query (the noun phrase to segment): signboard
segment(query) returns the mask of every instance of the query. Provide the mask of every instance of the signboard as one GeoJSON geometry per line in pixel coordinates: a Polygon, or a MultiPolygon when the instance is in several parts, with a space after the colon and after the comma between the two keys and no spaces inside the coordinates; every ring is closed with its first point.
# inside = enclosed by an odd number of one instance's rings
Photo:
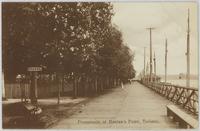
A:
{"type": "Polygon", "coordinates": [[[26,70],[31,71],[42,71],[42,67],[28,67],[28,69],[26,70]]]}

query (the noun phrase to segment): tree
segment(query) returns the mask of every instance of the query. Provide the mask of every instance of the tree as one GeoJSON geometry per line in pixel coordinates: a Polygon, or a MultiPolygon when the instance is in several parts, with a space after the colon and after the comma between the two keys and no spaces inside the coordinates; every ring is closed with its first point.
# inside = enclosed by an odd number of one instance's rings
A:
{"type": "Polygon", "coordinates": [[[96,93],[103,85],[98,83],[103,83],[109,87],[114,86],[113,81],[116,81],[120,79],[124,81],[134,76],[135,72],[132,64],[133,56],[128,47],[123,44],[122,34],[117,27],[112,25],[111,21],[113,14],[113,8],[111,3],[101,2],[102,3],[82,2],[72,2],[70,3],[19,3],[21,4],[13,3],[3,3],[3,68],[7,78],[14,76],[19,73],[26,73],[27,67],[30,66],[38,66],[45,67],[45,72],[49,74],[56,74],[57,77],[61,84],[58,87],[58,102],[59,104],[60,91],[65,75],[74,81],[74,97],[76,97],[78,92],[78,86],[81,82],[86,93],[87,92],[93,90],[85,87],[95,87],[96,93]]]}

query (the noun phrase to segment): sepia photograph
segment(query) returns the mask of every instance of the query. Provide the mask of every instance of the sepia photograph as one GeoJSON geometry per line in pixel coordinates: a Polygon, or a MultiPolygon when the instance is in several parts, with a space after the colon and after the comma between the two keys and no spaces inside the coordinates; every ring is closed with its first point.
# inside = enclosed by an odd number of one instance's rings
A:
{"type": "Polygon", "coordinates": [[[110,129],[114,130],[118,129],[145,130],[166,129],[170,130],[179,129],[199,129],[199,54],[198,35],[199,31],[198,14],[199,6],[197,0],[177,2],[179,1],[131,1],[127,2],[119,1],[114,2],[110,1],[92,2],[75,1],[27,2],[23,1],[7,2],[1,2],[2,38],[2,78],[2,129],[52,129],[99,130],[110,129]]]}

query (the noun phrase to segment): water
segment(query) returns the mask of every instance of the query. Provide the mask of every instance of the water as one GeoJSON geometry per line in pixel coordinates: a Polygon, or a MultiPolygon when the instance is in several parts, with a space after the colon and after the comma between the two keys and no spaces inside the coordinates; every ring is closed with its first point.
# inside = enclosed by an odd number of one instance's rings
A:
{"type": "MultiPolygon", "coordinates": [[[[170,83],[172,84],[177,85],[178,85],[186,87],[186,80],[184,79],[170,79],[166,81],[170,83]]],[[[193,79],[191,80],[190,81],[190,87],[198,88],[198,79],[193,79]]],[[[164,81],[163,79],[162,81],[164,81]]]]}

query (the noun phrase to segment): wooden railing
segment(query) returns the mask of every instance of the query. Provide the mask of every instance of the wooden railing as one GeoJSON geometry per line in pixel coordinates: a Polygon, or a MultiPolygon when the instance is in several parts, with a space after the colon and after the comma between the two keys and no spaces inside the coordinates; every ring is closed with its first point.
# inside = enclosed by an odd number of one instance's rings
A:
{"type": "Polygon", "coordinates": [[[188,88],[176,85],[173,85],[169,83],[158,82],[156,83],[150,83],[140,82],[144,85],[155,91],[161,95],[172,101],[174,103],[181,106],[188,111],[193,114],[198,116],[199,111],[198,106],[199,101],[198,100],[198,89],[196,88],[188,88]]]}

